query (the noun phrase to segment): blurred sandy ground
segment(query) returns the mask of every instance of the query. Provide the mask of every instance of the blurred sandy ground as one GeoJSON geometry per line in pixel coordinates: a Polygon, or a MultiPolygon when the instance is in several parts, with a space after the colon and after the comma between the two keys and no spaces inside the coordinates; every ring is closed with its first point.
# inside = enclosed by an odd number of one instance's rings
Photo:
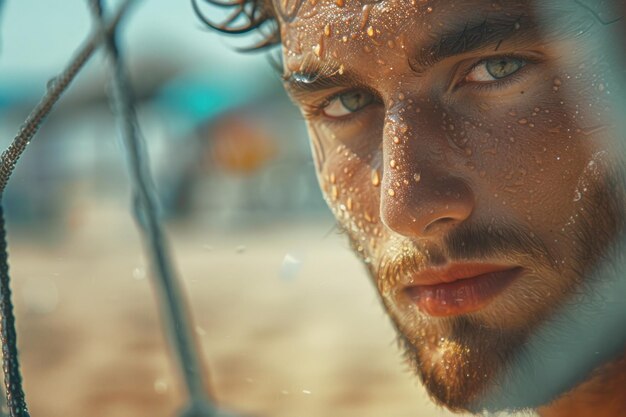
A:
{"type": "MultiPolygon", "coordinates": [[[[445,416],[450,414],[435,408],[403,364],[391,328],[362,267],[351,254],[343,237],[331,231],[331,220],[305,224],[279,224],[245,232],[217,234],[202,226],[173,228],[170,232],[171,241],[197,323],[196,332],[212,372],[211,379],[215,395],[223,406],[255,416],[288,417],[356,416],[363,417],[445,416]]],[[[27,237],[10,238],[11,264],[26,393],[33,416],[47,417],[66,416],[115,417],[174,416],[183,403],[175,364],[162,337],[149,277],[135,228],[123,206],[90,203],[76,211],[72,232],[59,242],[34,246],[27,237]]]]}

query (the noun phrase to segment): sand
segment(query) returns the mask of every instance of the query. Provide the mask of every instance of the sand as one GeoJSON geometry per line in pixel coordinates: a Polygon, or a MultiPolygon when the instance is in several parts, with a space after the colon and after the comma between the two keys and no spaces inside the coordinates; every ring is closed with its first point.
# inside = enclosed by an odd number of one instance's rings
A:
{"type": "MultiPolygon", "coordinates": [[[[176,262],[195,320],[196,334],[210,372],[211,392],[223,407],[253,416],[282,417],[356,416],[361,417],[447,416],[453,415],[435,407],[402,362],[391,327],[362,268],[351,253],[343,236],[330,232],[332,221],[323,219],[316,222],[294,221],[234,232],[212,231],[201,224],[168,229],[176,262]]],[[[148,269],[132,223],[121,209],[93,208],[76,213],[66,234],[42,243],[14,233],[11,243],[11,269],[13,273],[20,348],[28,403],[34,417],[76,416],[107,417],[174,416],[185,400],[176,365],[162,334],[148,269]]]]}

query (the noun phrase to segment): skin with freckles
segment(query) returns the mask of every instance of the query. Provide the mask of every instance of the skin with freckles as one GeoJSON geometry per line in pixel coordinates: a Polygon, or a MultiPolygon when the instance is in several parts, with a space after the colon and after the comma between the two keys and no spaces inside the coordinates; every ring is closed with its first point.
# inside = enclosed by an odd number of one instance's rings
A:
{"type": "MultiPolygon", "coordinates": [[[[494,382],[513,364],[534,331],[577,295],[591,290],[598,278],[591,272],[612,248],[624,225],[623,167],[616,144],[619,133],[610,110],[615,106],[611,96],[620,93],[599,38],[624,23],[612,19],[623,1],[593,11],[575,1],[387,0],[376,2],[348,0],[275,1],[275,5],[283,48],[286,88],[306,119],[321,187],[329,206],[368,270],[395,327],[408,359],[435,401],[457,411],[490,409],[490,392],[500,394],[494,382]]],[[[624,379],[624,362],[617,359],[607,370],[585,375],[586,383],[562,387],[567,397],[540,399],[510,408],[538,408],[546,415],[569,415],[586,410],[580,403],[593,405],[594,415],[602,415],[602,404],[612,404],[606,415],[614,415],[625,404],[589,394],[600,380],[609,399],[624,379]]]]}

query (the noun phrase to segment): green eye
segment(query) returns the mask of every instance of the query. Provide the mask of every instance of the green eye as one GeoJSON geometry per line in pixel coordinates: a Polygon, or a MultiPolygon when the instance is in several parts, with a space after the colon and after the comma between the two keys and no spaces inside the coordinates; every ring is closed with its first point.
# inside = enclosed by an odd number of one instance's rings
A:
{"type": "Polygon", "coordinates": [[[355,91],[340,95],[339,98],[343,106],[350,111],[353,112],[357,111],[371,103],[373,99],[372,95],[362,91],[355,91]]]}
{"type": "Polygon", "coordinates": [[[465,80],[469,82],[482,83],[497,81],[513,75],[527,64],[526,60],[518,58],[504,56],[506,57],[498,57],[484,60],[475,65],[467,75],[465,80]]]}
{"type": "Polygon", "coordinates": [[[329,117],[338,118],[358,111],[371,104],[374,100],[374,96],[366,91],[356,90],[340,94],[330,101],[323,109],[324,114],[329,117]]]}
{"type": "Polygon", "coordinates": [[[497,79],[501,79],[513,74],[523,67],[524,63],[521,60],[513,58],[498,58],[496,59],[492,59],[485,62],[485,66],[487,71],[493,78],[497,79]]]}

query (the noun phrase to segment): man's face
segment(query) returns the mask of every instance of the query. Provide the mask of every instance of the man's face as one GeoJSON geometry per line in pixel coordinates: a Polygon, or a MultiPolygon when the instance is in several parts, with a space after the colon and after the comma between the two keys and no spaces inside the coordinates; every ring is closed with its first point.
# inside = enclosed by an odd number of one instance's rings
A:
{"type": "Polygon", "coordinates": [[[593,14],[571,0],[558,6],[526,1],[385,0],[375,3],[351,0],[277,0],[288,91],[302,110],[308,124],[319,180],[326,200],[369,271],[411,361],[433,398],[452,409],[472,409],[535,328],[585,284],[587,273],[614,237],[620,210],[613,184],[618,183],[607,111],[611,88],[604,57],[594,45],[594,34],[606,29],[593,14]]]}

